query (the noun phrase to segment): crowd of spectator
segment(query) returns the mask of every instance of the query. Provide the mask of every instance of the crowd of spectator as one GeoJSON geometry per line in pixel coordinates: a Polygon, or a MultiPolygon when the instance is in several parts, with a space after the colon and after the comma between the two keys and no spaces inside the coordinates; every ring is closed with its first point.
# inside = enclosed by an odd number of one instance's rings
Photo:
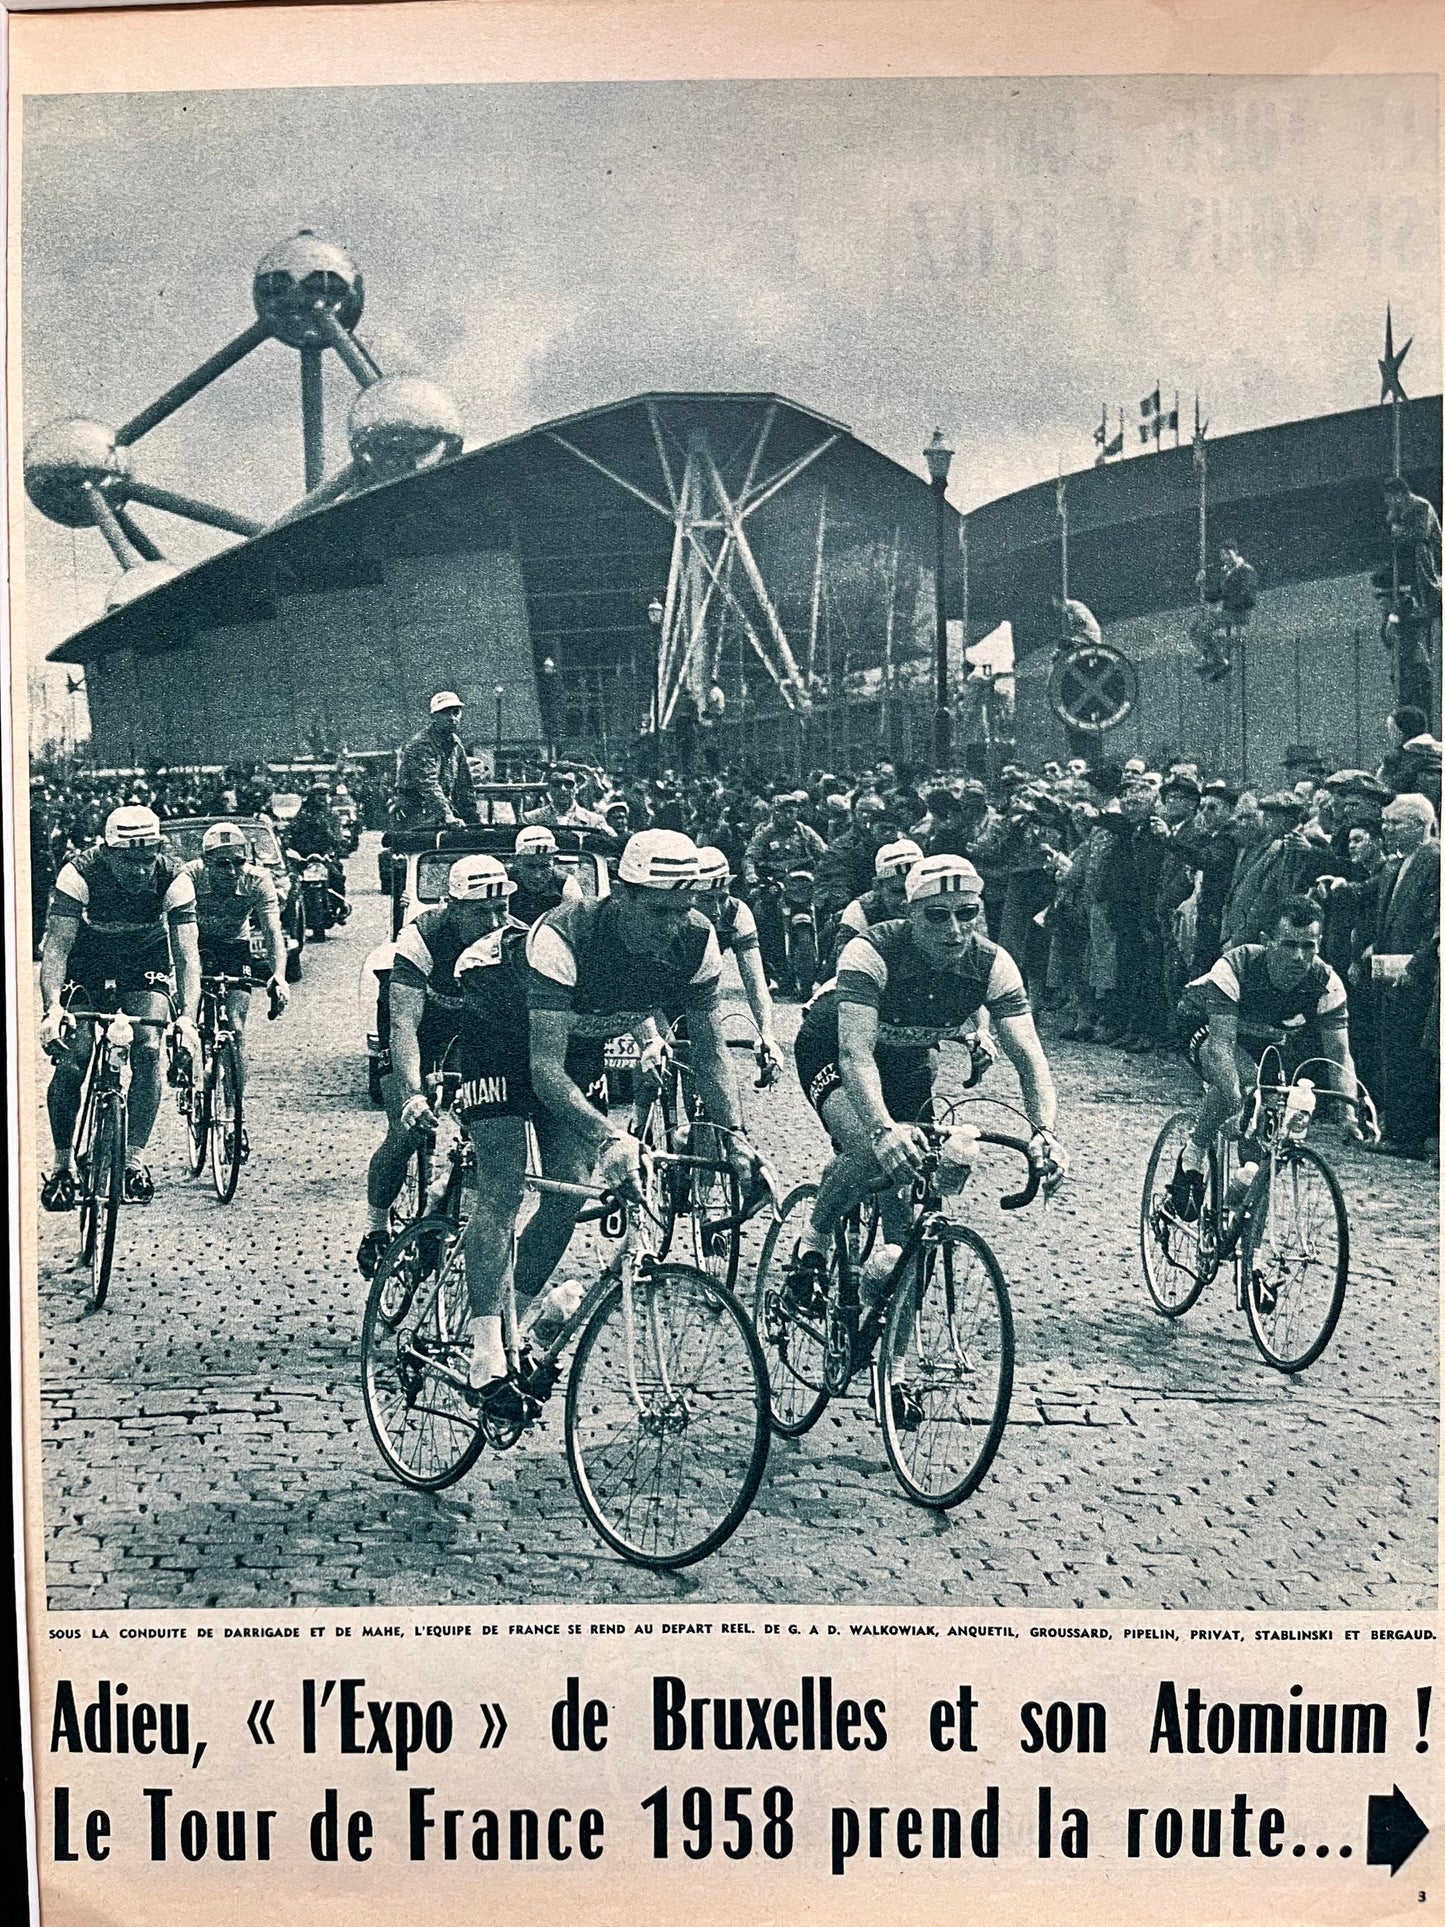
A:
{"type": "MultiPolygon", "coordinates": [[[[1183,986],[1229,947],[1269,936],[1281,902],[1305,892],[1320,902],[1323,954],[1349,985],[1352,1048],[1361,1076],[1382,1104],[1387,1146],[1423,1156],[1436,1146],[1441,751],[1421,711],[1401,708],[1386,723],[1386,755],[1375,770],[1293,766],[1281,788],[1244,787],[1191,761],[1044,764],[1038,772],[1007,763],[991,795],[978,780],[930,776],[886,760],[846,775],[814,770],[800,788],[751,767],[616,776],[580,765],[555,767],[531,820],[609,831],[617,843],[647,826],[677,829],[724,851],[745,895],[789,865],[812,870],[822,959],[844,905],[873,888],[875,855],[884,844],[908,835],[926,852],[968,855],[984,878],[988,930],[1018,961],[1035,1007],[1066,1038],[1140,1056],[1180,1045],[1175,1009],[1183,986]]],[[[32,875],[40,917],[48,884],[68,852],[95,839],[108,811],[121,802],[147,802],[164,817],[268,811],[275,779],[253,764],[202,777],[187,773],[107,780],[78,768],[35,766],[31,794],[32,875]]]]}

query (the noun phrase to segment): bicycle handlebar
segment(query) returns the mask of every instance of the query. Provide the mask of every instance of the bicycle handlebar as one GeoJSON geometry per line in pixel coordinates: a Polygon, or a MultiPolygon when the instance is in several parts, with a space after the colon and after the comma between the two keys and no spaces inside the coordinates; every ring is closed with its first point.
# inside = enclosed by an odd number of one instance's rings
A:
{"type": "Polygon", "coordinates": [[[1028,1141],[993,1132],[979,1132],[979,1142],[1012,1150],[1024,1157],[1029,1167],[1028,1181],[1023,1191],[1000,1198],[1000,1208],[1007,1211],[1018,1210],[1031,1203],[1037,1195],[1043,1180],[1045,1167],[1031,1155],[1028,1141]]]}

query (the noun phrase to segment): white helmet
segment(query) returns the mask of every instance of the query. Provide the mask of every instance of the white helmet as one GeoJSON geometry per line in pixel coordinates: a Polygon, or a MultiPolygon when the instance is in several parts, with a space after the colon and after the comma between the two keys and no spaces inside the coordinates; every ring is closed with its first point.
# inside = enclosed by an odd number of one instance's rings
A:
{"type": "Polygon", "coordinates": [[[925,858],[909,871],[906,883],[906,897],[910,904],[922,898],[944,894],[964,894],[982,897],[983,879],[971,862],[960,856],[942,854],[925,858]]]}
{"type": "Polygon", "coordinates": [[[732,873],[728,858],[723,851],[715,846],[704,846],[698,849],[697,888],[702,889],[711,889],[731,881],[732,873]]]}
{"type": "Polygon", "coordinates": [[[883,845],[875,855],[875,876],[879,878],[906,875],[913,865],[924,860],[924,852],[916,842],[908,838],[903,838],[894,842],[883,845]]]}
{"type": "Polygon", "coordinates": [[[210,826],[203,835],[200,847],[203,855],[221,849],[238,849],[249,852],[248,839],[238,827],[231,823],[219,822],[210,826]]]}
{"type": "Polygon", "coordinates": [[[618,877],[621,882],[655,889],[687,889],[696,887],[698,880],[698,850],[692,839],[681,832],[659,829],[639,831],[628,840],[619,862],[618,877]]]}
{"type": "Polygon", "coordinates": [[[454,902],[470,902],[508,898],[516,887],[502,864],[490,855],[476,854],[462,857],[452,864],[448,874],[447,895],[454,902]]]}
{"type": "Polygon", "coordinates": [[[546,825],[530,825],[518,830],[514,844],[514,854],[521,855],[554,854],[558,847],[554,832],[546,825]]]}
{"type": "Polygon", "coordinates": [[[148,807],[136,805],[124,805],[112,811],[107,817],[104,830],[105,847],[115,849],[141,847],[158,847],[161,842],[160,822],[156,813],[148,807]]]}

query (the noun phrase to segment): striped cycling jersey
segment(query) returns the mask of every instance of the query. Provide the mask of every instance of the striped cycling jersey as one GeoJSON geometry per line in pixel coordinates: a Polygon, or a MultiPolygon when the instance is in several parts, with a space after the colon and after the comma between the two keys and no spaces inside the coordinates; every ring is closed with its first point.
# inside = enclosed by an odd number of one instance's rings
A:
{"type": "Polygon", "coordinates": [[[219,888],[214,875],[199,857],[185,867],[193,885],[199,934],[202,945],[240,941],[248,932],[259,935],[271,919],[280,915],[274,883],[266,868],[249,861],[240,872],[234,889],[219,888]]]}
{"type": "Polygon", "coordinates": [[[196,921],[195,887],[181,859],[158,851],[152,868],[136,890],[123,888],[110,868],[104,846],[97,846],[71,858],[62,866],[51,892],[49,918],[76,921],[90,946],[121,959],[157,945],[173,927],[196,921]]]}
{"type": "Polygon", "coordinates": [[[1179,1004],[1180,1012],[1195,1025],[1206,1024],[1216,1015],[1236,1015],[1241,1042],[1281,1042],[1285,1031],[1311,1024],[1318,1029],[1345,1029],[1348,1024],[1347,991],[1335,970],[1322,959],[1315,958],[1300,983],[1281,990],[1269,978],[1266,945],[1248,944],[1228,948],[1205,975],[1188,983],[1179,1004]]]}
{"type": "Polygon", "coordinates": [[[514,1058],[525,1064],[529,1047],[527,933],[522,924],[511,922],[473,942],[461,953],[454,967],[454,979],[462,998],[461,1036],[468,1044],[485,1049],[496,1059],[514,1058]]]}
{"type": "Polygon", "coordinates": [[[708,919],[693,909],[673,937],[667,955],[643,954],[626,949],[621,937],[622,898],[611,896],[600,900],[563,904],[532,926],[527,945],[530,1008],[568,1013],[572,1035],[606,1040],[632,1028],[644,1018],[660,1010],[670,1020],[682,1013],[709,1011],[717,1003],[721,962],[718,940],[708,919]]]}
{"type": "Polygon", "coordinates": [[[755,917],[749,906],[738,898],[728,895],[719,910],[714,924],[719,950],[736,954],[760,947],[755,917]]]}
{"type": "Polygon", "coordinates": [[[1030,1005],[1017,965],[1007,951],[984,937],[973,937],[958,963],[945,969],[929,962],[915,946],[908,922],[899,920],[877,924],[843,945],[835,979],[821,990],[805,1014],[804,1028],[836,1042],[838,1004],[855,1003],[878,1010],[877,1046],[886,1050],[928,1049],[965,1034],[970,1021],[981,1008],[1000,1019],[1029,1015],[1030,1005]]]}
{"type": "Polygon", "coordinates": [[[853,899],[844,907],[839,917],[839,932],[846,930],[859,936],[880,923],[897,919],[888,904],[876,889],[871,889],[862,895],[853,899]]]}
{"type": "Polygon", "coordinates": [[[425,912],[402,929],[395,945],[390,981],[424,993],[428,1008],[459,1012],[464,1000],[455,976],[456,963],[470,941],[450,912],[447,904],[425,912]]]}

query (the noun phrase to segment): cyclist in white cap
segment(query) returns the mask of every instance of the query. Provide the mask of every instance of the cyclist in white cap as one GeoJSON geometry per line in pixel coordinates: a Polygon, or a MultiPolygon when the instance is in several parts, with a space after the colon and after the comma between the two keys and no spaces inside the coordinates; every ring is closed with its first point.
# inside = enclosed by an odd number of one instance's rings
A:
{"type": "MultiPolygon", "coordinates": [[[[810,1227],[800,1241],[787,1288],[799,1304],[809,1304],[826,1275],[827,1254],[838,1219],[884,1175],[901,1185],[910,1178],[925,1147],[915,1124],[931,1099],[939,1043],[963,1036],[974,1014],[985,1009],[994,1019],[1003,1049],[1018,1073],[1024,1109],[1032,1126],[1031,1155],[1059,1177],[1066,1165],[1053,1134],[1057,1101],[1050,1070],[1035,1030],[1026,991],[1014,958],[984,935],[982,878],[967,858],[940,855],[923,859],[908,871],[906,915],[850,939],[840,955],[836,978],[810,1005],[795,1043],[795,1060],[802,1088],[830,1134],[837,1152],[823,1173],[810,1227]]],[[[896,1192],[883,1198],[885,1238],[900,1242],[904,1221],[896,1192]]]]}
{"type": "MultiPolygon", "coordinates": [[[[723,1146],[745,1192],[753,1183],[754,1160],[742,1140],[736,1086],[718,1014],[721,957],[713,927],[695,905],[699,855],[692,840],[678,831],[650,830],[633,835],[621,854],[616,888],[608,898],[558,906],[532,927],[527,940],[530,1072],[538,1107],[537,1133],[544,1169],[551,1176],[581,1183],[595,1170],[603,1185],[634,1191],[639,1165],[639,1141],[614,1123],[596,1101],[605,1090],[604,1043],[627,1031],[646,1049],[655,1042],[657,1017],[670,1022],[686,1014],[693,1076],[710,1120],[724,1129],[723,1146]]],[[[567,1247],[578,1207],[566,1198],[545,1196],[519,1241],[515,1270],[519,1302],[529,1301],[549,1280],[567,1247]]]]}
{"type": "Polygon", "coordinates": [[[367,1187],[367,1226],[357,1251],[357,1265],[363,1277],[372,1277],[390,1239],[389,1218],[420,1134],[436,1122],[424,1091],[426,1077],[438,1067],[458,1029],[463,999],[455,978],[456,961],[474,941],[508,922],[508,904],[514,887],[502,863],[488,855],[461,856],[449,869],[446,901],[404,926],[396,942],[394,961],[380,993],[379,1034],[388,1067],[381,1080],[388,1128],[369,1165],[367,1187]]]}
{"type": "MultiPolygon", "coordinates": [[[[267,983],[277,1011],[284,1009],[289,999],[283,979],[285,946],[274,882],[264,866],[254,861],[247,836],[236,824],[213,823],[202,836],[200,857],[185,866],[195,891],[199,950],[202,974],[214,973],[267,983]]],[[[237,1088],[243,1092],[246,1074],[245,1028],[252,998],[249,985],[227,991],[227,1015],[237,1038],[237,1088]]]]}
{"type": "Polygon", "coordinates": [[[575,876],[561,869],[556,862],[558,846],[554,832],[547,825],[531,824],[517,831],[511,868],[516,886],[510,913],[519,922],[529,927],[542,915],[562,903],[582,900],[584,893],[575,876]]]}
{"type": "Polygon", "coordinates": [[[906,879],[913,866],[924,859],[924,850],[912,839],[906,837],[881,845],[874,858],[874,883],[870,889],[849,902],[840,913],[834,942],[832,961],[834,970],[843,947],[852,936],[862,934],[875,924],[900,918],[906,912],[906,879]]]}
{"type": "Polygon", "coordinates": [[[762,963],[757,923],[749,906],[731,892],[732,870],[726,853],[715,845],[700,848],[697,902],[714,927],[720,951],[734,956],[745,995],[758,1030],[757,1056],[763,1082],[774,1083],[784,1067],[785,1056],[773,1033],[773,1008],[762,963]]]}
{"type": "MultiPolygon", "coordinates": [[[[126,805],[112,811],[106,820],[103,843],[68,859],[58,874],[50,898],[40,969],[42,1046],[57,1060],[46,1097],[55,1159],[41,1192],[45,1209],[65,1212],[76,1204],[72,1140],[91,1043],[91,1025],[79,1023],[66,1044],[63,1034],[63,994],[69,986],[83,1005],[158,1020],[168,1017],[172,966],[179,1011],[176,1040],[199,1063],[201,1042],[195,1028],[200,988],[195,889],[181,859],[164,850],[159,820],[150,808],[126,805]]],[[[150,1203],[154,1186],[143,1158],[160,1105],[160,1031],[146,1027],[137,1029],[133,1046],[124,1198],[131,1203],[150,1203]]]]}

